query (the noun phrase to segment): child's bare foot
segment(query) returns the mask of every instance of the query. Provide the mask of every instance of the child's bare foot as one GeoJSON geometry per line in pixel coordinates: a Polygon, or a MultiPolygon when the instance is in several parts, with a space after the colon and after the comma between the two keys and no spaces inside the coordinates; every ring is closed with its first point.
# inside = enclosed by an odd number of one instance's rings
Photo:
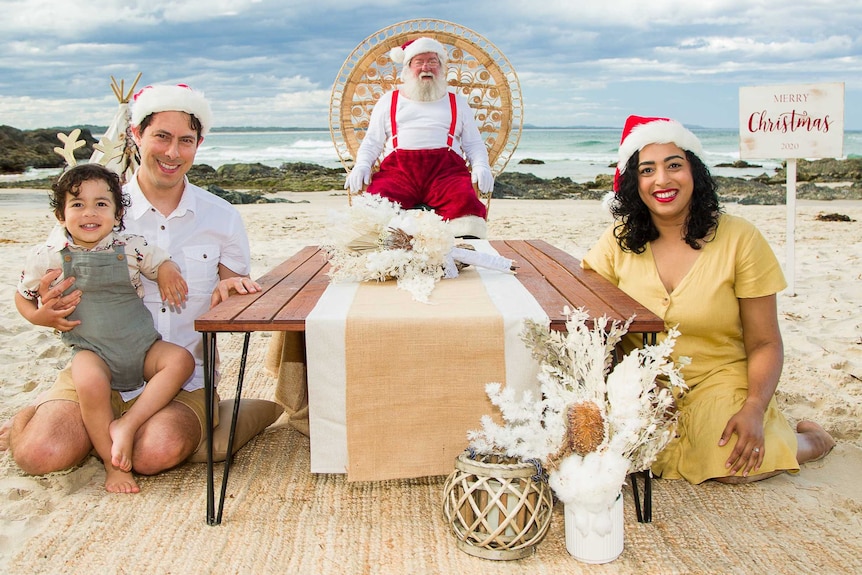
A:
{"type": "Polygon", "coordinates": [[[128,429],[123,424],[123,417],[112,421],[109,426],[109,433],[112,441],[111,454],[111,464],[118,469],[125,472],[130,472],[132,468],[132,458],[134,435],[135,431],[128,429]]]}
{"type": "Polygon", "coordinates": [[[830,434],[821,426],[814,421],[803,420],[798,423],[796,428],[798,441],[797,458],[799,464],[816,461],[826,456],[834,447],[836,443],[830,434]]]}
{"type": "Polygon", "coordinates": [[[123,493],[132,494],[140,492],[140,488],[136,482],[131,472],[121,470],[106,462],[104,465],[106,472],[106,478],[105,485],[106,491],[113,493],[123,493]]]}

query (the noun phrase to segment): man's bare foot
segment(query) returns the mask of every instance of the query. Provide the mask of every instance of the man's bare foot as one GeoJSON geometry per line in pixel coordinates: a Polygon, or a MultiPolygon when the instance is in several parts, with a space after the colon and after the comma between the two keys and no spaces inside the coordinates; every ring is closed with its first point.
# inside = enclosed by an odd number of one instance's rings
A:
{"type": "Polygon", "coordinates": [[[8,450],[9,444],[9,437],[12,426],[12,420],[11,418],[0,423],[0,452],[8,450]]]}
{"type": "Polygon", "coordinates": [[[796,428],[798,441],[797,456],[797,460],[799,464],[816,461],[821,459],[827,455],[834,447],[836,443],[830,434],[821,426],[814,421],[803,420],[798,423],[796,428]]]}
{"type": "Polygon", "coordinates": [[[123,493],[132,494],[140,492],[140,488],[136,482],[131,472],[121,470],[106,462],[104,465],[106,472],[106,478],[105,485],[106,491],[113,493],[123,493]]]}
{"type": "Polygon", "coordinates": [[[780,474],[785,472],[782,470],[776,470],[774,471],[754,475],[744,476],[740,475],[728,476],[714,478],[715,481],[727,484],[745,484],[763,480],[780,474]]]}
{"type": "Polygon", "coordinates": [[[118,469],[125,472],[130,472],[132,468],[132,459],[133,445],[135,430],[131,430],[124,426],[122,417],[112,421],[109,426],[109,433],[112,441],[111,454],[111,464],[118,469]]]}

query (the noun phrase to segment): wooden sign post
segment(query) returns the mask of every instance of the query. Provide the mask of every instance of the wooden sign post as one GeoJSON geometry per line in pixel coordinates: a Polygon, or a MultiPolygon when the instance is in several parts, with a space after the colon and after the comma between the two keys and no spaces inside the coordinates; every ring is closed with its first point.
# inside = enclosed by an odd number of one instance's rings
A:
{"type": "Polygon", "coordinates": [[[796,191],[796,162],[798,158],[839,158],[843,156],[844,117],[844,83],[828,83],[821,84],[779,85],[751,87],[741,87],[739,93],[740,159],[759,159],[782,158],[786,160],[787,214],[787,254],[785,268],[788,284],[787,295],[795,296],[795,213],[796,191]]]}

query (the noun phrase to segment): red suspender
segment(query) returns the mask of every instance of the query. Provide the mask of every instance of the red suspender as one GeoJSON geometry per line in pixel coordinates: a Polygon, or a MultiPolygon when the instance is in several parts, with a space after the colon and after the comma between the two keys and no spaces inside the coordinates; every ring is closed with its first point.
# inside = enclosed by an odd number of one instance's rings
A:
{"type": "MultiPolygon", "coordinates": [[[[456,98],[454,92],[448,92],[451,115],[451,121],[447,139],[447,147],[451,149],[454,142],[454,137],[457,121],[457,111],[456,98]]],[[[397,148],[397,133],[396,114],[399,91],[395,90],[392,94],[390,112],[390,119],[392,135],[392,144],[393,150],[397,148]]]]}
{"type": "Polygon", "coordinates": [[[453,92],[449,92],[449,98],[451,114],[451,122],[449,131],[447,139],[447,147],[451,149],[453,145],[456,125],[457,115],[457,111],[455,94],[453,92]]]}
{"type": "Polygon", "coordinates": [[[391,100],[390,117],[391,126],[392,134],[392,144],[393,150],[397,149],[397,136],[396,115],[397,103],[399,92],[397,89],[393,93],[391,100]]]}

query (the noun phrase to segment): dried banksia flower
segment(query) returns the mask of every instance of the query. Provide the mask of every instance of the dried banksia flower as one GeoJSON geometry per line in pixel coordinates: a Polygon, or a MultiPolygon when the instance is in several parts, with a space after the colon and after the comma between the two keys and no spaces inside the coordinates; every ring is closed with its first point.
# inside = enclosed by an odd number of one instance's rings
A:
{"type": "Polygon", "coordinates": [[[401,229],[395,228],[390,228],[387,230],[389,234],[383,242],[384,249],[401,249],[409,251],[413,249],[412,241],[413,237],[401,229]]]}
{"type": "Polygon", "coordinates": [[[583,456],[596,450],[605,438],[605,425],[604,418],[598,405],[591,401],[583,401],[569,406],[566,416],[567,438],[570,449],[579,455],[583,456]]]}

